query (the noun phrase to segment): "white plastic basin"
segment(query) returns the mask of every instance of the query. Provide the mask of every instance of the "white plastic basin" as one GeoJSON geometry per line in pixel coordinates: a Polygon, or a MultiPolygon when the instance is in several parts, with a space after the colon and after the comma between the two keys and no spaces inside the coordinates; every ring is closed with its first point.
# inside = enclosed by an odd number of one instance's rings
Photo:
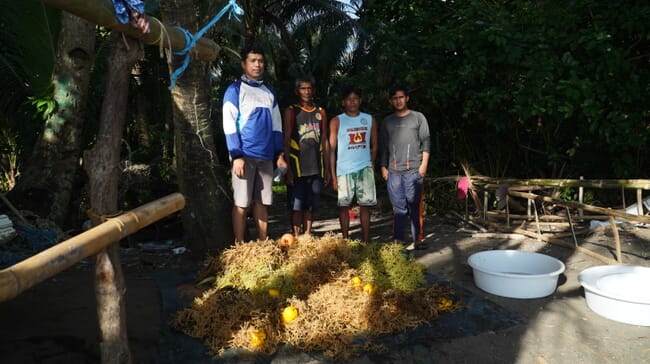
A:
{"type": "Polygon", "coordinates": [[[474,281],[477,287],[489,293],[510,298],[519,298],[523,299],[544,297],[550,295],[555,291],[559,275],[565,271],[564,263],[553,257],[538,253],[514,250],[492,250],[472,254],[468,259],[468,263],[473,269],[474,281]]]}
{"type": "Polygon", "coordinates": [[[585,291],[585,298],[588,307],[599,315],[612,320],[629,324],[644,326],[650,326],[650,268],[637,266],[614,265],[616,266],[598,266],[585,269],[579,274],[578,279],[585,291]]]}

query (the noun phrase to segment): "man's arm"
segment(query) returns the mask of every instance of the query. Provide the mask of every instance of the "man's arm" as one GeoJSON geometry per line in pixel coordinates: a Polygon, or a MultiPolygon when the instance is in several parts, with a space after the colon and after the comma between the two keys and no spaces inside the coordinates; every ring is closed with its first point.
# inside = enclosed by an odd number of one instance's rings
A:
{"type": "Polygon", "coordinates": [[[376,121],[374,117],[372,117],[371,136],[371,141],[370,139],[371,147],[371,160],[374,166],[374,163],[376,159],[378,148],[378,136],[377,125],[376,121]]]}
{"type": "Polygon", "coordinates": [[[329,131],[329,164],[332,183],[332,188],[336,190],[338,187],[336,173],[336,160],[337,146],[338,140],[337,140],[340,122],[338,115],[330,120],[329,131]]]}
{"type": "Polygon", "coordinates": [[[329,184],[331,174],[330,171],[330,164],[329,160],[330,156],[329,139],[329,130],[326,113],[324,109],[320,109],[322,110],[322,118],[323,122],[321,124],[323,128],[321,131],[321,148],[323,157],[322,160],[323,160],[324,180],[325,184],[329,184]]]}
{"type": "Polygon", "coordinates": [[[379,152],[380,156],[379,163],[381,171],[382,177],[387,181],[389,170],[388,171],[389,149],[388,147],[389,143],[389,137],[386,118],[382,123],[380,135],[379,148],[379,152]]]}
{"type": "Polygon", "coordinates": [[[273,93],[273,100],[274,98],[273,106],[271,111],[272,121],[272,134],[271,136],[274,149],[274,156],[277,156],[276,167],[285,169],[285,171],[288,170],[288,166],[284,156],[283,122],[283,120],[277,100],[276,96],[273,93]]]}
{"type": "Polygon", "coordinates": [[[429,127],[428,122],[426,118],[422,113],[421,116],[418,135],[419,135],[421,148],[422,148],[422,162],[419,168],[419,172],[422,177],[426,175],[430,153],[430,148],[431,148],[429,127]]]}
{"type": "Polygon", "coordinates": [[[223,115],[223,125],[224,133],[226,138],[227,148],[231,158],[234,160],[243,156],[241,137],[237,127],[237,123],[240,116],[239,109],[239,94],[238,89],[235,85],[231,85],[227,89],[224,95],[222,115],[223,115]]]}
{"type": "Polygon", "coordinates": [[[232,163],[232,173],[239,177],[244,176],[244,169],[245,165],[243,155],[244,157],[240,134],[237,127],[237,123],[240,117],[239,108],[239,89],[234,84],[228,87],[224,95],[223,108],[223,126],[226,139],[227,147],[232,163]]]}
{"type": "Polygon", "coordinates": [[[280,155],[280,158],[282,157],[280,154],[284,152],[283,139],[283,132],[282,134],[283,126],[283,122],[282,117],[277,100],[274,95],[275,102],[271,111],[272,119],[272,135],[275,155],[280,155]]]}
{"type": "MultiPolygon", "coordinates": [[[[292,121],[293,111],[289,108],[285,108],[283,115],[283,135],[284,157],[285,163],[289,163],[291,158],[290,155],[290,146],[292,131],[292,121]]],[[[287,168],[286,177],[286,182],[289,186],[293,184],[293,176],[291,168],[287,168]]]]}
{"type": "Polygon", "coordinates": [[[420,166],[418,170],[419,174],[423,177],[425,176],[427,171],[430,154],[429,152],[423,152],[422,155],[422,161],[420,166]]]}

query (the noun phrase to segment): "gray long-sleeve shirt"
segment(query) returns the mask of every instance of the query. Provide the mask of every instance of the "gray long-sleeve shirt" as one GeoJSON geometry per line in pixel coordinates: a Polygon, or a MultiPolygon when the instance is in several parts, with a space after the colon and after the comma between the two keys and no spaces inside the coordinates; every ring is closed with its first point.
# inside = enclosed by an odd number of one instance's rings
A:
{"type": "Polygon", "coordinates": [[[416,111],[411,110],[406,116],[401,117],[391,114],[384,119],[381,126],[380,143],[380,166],[387,167],[391,173],[404,174],[419,168],[422,162],[422,152],[430,152],[430,134],[427,120],[423,114],[416,111]]]}

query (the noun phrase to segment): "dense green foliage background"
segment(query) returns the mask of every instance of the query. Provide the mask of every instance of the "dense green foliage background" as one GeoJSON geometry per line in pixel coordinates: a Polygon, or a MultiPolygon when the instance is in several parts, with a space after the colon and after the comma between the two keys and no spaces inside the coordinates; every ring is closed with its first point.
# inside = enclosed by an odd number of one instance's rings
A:
{"type": "Polygon", "coordinates": [[[543,177],[638,178],[648,176],[648,144],[650,133],[650,57],[650,4],[644,1],[616,2],[583,0],[562,2],[546,1],[365,1],[361,15],[374,38],[367,58],[379,60],[369,69],[374,75],[368,79],[383,81],[383,75],[405,79],[415,87],[412,106],[423,110],[429,117],[435,133],[435,169],[446,170],[450,162],[464,160],[481,172],[492,176],[543,177]]]}

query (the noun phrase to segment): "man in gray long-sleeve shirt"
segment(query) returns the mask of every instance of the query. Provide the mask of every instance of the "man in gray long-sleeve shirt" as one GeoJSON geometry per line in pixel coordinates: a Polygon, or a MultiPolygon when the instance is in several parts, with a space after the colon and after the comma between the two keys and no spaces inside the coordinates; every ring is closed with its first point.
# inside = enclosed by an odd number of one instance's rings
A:
{"type": "Polygon", "coordinates": [[[426,174],[430,151],[430,134],[427,120],[422,113],[408,109],[409,96],[407,87],[401,86],[395,86],[390,90],[389,101],[395,112],[386,117],[381,125],[380,144],[380,165],[383,177],[387,182],[387,190],[393,207],[394,219],[393,233],[394,239],[404,243],[407,250],[422,249],[427,247],[422,241],[423,209],[424,205],[423,180],[426,174]],[[412,242],[405,243],[405,233],[407,214],[410,218],[412,242]]]}

